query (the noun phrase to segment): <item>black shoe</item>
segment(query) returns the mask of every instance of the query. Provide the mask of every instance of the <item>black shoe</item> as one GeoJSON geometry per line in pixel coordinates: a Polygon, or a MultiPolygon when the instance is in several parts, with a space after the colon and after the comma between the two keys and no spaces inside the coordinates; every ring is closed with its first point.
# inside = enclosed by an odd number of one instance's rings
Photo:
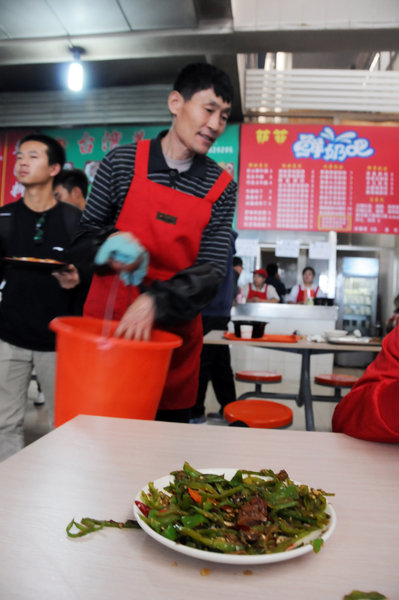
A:
{"type": "Polygon", "coordinates": [[[206,422],[206,418],[204,414],[198,417],[194,417],[190,418],[189,423],[192,424],[205,424],[206,422]]]}
{"type": "Polygon", "coordinates": [[[207,419],[221,422],[225,422],[225,420],[223,414],[219,412],[212,412],[207,414],[207,419]]]}

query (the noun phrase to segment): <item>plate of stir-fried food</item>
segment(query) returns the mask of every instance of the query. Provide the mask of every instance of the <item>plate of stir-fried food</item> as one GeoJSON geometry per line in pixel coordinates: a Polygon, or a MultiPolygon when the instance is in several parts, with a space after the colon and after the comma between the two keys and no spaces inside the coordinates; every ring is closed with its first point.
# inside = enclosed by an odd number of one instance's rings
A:
{"type": "Polygon", "coordinates": [[[145,532],[159,542],[172,549],[187,555],[215,562],[237,564],[261,564],[288,560],[312,551],[317,553],[334,530],[336,521],[334,509],[327,501],[327,497],[333,494],[293,481],[283,469],[277,473],[270,469],[255,471],[243,469],[215,468],[197,470],[185,461],[182,469],[149,483],[137,494],[134,505],[135,517],[145,532]]]}

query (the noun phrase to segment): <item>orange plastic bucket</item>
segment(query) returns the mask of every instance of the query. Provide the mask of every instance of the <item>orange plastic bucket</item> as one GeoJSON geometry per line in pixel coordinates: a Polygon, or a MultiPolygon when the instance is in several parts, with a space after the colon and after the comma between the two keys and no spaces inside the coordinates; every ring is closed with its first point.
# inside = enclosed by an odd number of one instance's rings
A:
{"type": "Polygon", "coordinates": [[[54,422],[55,428],[80,414],[153,420],[155,416],[165,383],[173,350],[182,344],[181,338],[173,334],[153,329],[150,341],[137,341],[111,337],[119,322],[114,321],[104,324],[104,320],[91,317],[59,317],[50,322],[50,328],[57,333],[57,354],[54,422]],[[107,331],[107,336],[103,336],[103,326],[107,331]]]}

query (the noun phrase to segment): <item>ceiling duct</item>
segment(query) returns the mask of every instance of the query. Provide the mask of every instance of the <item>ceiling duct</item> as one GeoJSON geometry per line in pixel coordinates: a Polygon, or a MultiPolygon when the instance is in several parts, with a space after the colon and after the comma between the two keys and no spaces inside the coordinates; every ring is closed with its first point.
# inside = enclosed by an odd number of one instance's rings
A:
{"type": "Polygon", "coordinates": [[[0,93],[0,127],[68,126],[91,125],[104,125],[112,123],[123,124],[170,122],[171,117],[167,107],[167,101],[170,90],[170,85],[151,85],[147,86],[122,87],[95,89],[77,94],[69,91],[59,91],[8,93],[0,93]]]}
{"type": "Polygon", "coordinates": [[[245,113],[269,114],[293,111],[328,111],[335,114],[341,112],[386,113],[399,113],[399,71],[344,70],[328,69],[324,70],[316,69],[299,69],[266,71],[262,69],[247,69],[245,85],[245,113]]]}

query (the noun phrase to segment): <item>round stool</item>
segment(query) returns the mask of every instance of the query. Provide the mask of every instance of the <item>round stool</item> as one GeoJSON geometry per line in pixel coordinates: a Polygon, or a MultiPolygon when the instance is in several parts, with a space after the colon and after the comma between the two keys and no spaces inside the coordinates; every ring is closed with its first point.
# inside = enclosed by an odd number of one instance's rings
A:
{"type": "Polygon", "coordinates": [[[267,393],[263,392],[261,388],[262,384],[271,383],[280,383],[282,380],[282,375],[277,373],[266,371],[252,371],[240,371],[236,373],[235,377],[236,381],[255,383],[255,391],[249,392],[242,394],[238,397],[239,400],[248,398],[252,397],[259,398],[263,398],[267,397],[267,393]]]}
{"type": "Polygon", "coordinates": [[[315,376],[314,381],[320,385],[329,387],[333,387],[335,391],[334,396],[337,400],[341,400],[341,388],[352,388],[359,378],[353,375],[343,374],[324,374],[315,376]]]}
{"type": "Polygon", "coordinates": [[[269,429],[286,427],[292,424],[293,418],[293,412],[289,407],[275,402],[255,399],[239,400],[230,403],[224,407],[224,418],[232,425],[238,425],[256,428],[265,428],[269,429]]]}

